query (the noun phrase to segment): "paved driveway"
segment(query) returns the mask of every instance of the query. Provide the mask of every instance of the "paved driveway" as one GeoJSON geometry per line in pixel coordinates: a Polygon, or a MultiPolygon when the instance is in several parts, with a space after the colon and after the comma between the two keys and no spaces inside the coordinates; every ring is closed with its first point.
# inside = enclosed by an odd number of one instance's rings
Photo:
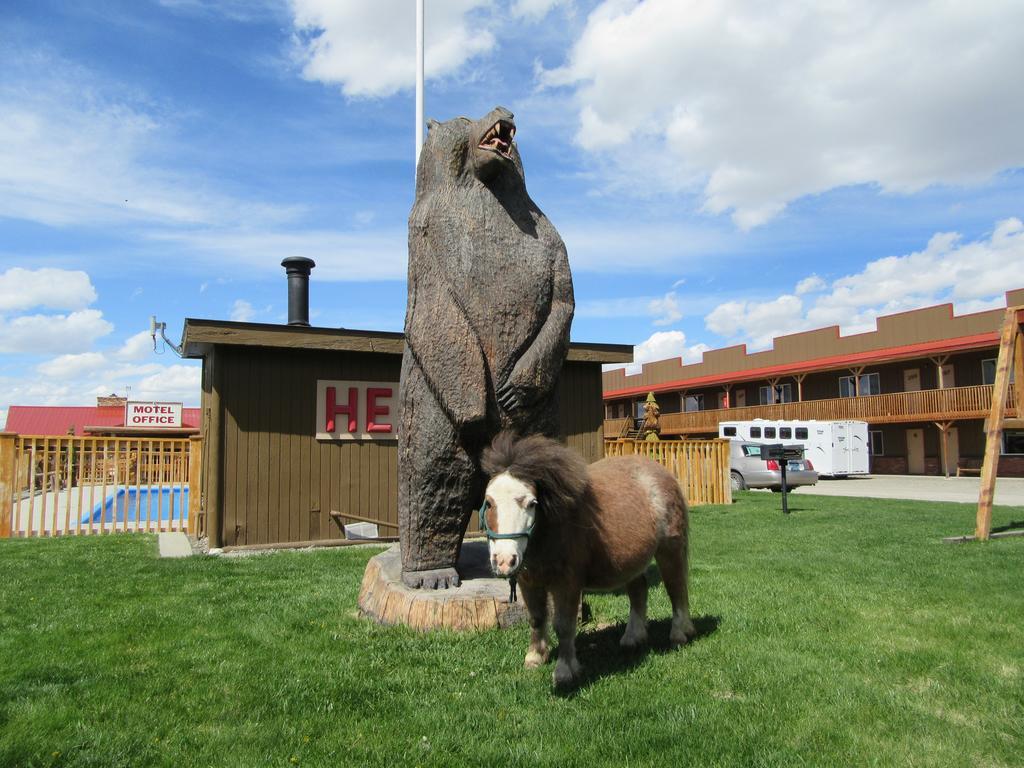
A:
{"type": "MultiPolygon", "coordinates": [[[[819,479],[817,485],[801,487],[792,492],[801,494],[959,502],[977,504],[979,492],[980,479],[976,477],[942,477],[886,475],[841,479],[819,479]]],[[[999,478],[996,485],[995,505],[1024,506],[1024,478],[999,478]]]]}

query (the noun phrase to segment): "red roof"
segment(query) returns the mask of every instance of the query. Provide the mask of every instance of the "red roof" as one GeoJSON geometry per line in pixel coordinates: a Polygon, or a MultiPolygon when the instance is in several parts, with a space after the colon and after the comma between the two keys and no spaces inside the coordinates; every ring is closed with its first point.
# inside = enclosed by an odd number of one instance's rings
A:
{"type": "Polygon", "coordinates": [[[733,382],[751,381],[777,376],[847,367],[859,364],[887,362],[930,355],[998,346],[1000,336],[998,331],[969,336],[833,356],[754,369],[728,372],[687,379],[682,379],[603,392],[603,400],[654,392],[663,392],[686,388],[703,387],[733,382]]]}
{"type": "MultiPolygon", "coordinates": [[[[124,426],[125,406],[12,406],[8,410],[6,431],[27,435],[65,435],[73,426],[75,435],[85,435],[84,428],[103,427],[115,428],[124,426]]],[[[199,429],[201,421],[201,408],[182,408],[182,429],[199,429]]]]}

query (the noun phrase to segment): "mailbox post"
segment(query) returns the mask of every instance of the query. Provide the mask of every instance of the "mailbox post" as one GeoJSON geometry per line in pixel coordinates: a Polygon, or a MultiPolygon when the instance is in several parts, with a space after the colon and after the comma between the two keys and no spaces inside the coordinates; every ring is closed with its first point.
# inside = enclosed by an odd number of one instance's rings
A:
{"type": "Polygon", "coordinates": [[[804,455],[804,448],[800,446],[787,446],[780,444],[765,444],[761,446],[761,457],[765,460],[776,460],[779,464],[781,476],[782,509],[784,514],[789,514],[788,505],[787,469],[789,460],[801,460],[804,455]]]}

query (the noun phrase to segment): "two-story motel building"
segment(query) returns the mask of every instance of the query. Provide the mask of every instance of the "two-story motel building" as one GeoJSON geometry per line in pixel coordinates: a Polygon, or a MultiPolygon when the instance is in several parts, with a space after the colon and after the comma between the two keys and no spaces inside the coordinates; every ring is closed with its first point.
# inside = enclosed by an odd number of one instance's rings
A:
{"type": "MultiPolygon", "coordinates": [[[[760,418],[803,420],[856,419],[868,422],[872,472],[886,474],[953,474],[978,471],[984,452],[984,424],[990,409],[1003,308],[956,316],[950,303],[877,318],[875,331],[842,336],[834,326],[775,338],[771,349],[748,354],[744,345],[706,351],[701,362],[685,365],[677,358],[644,364],[640,373],[628,376],[622,368],[603,373],[606,439],[627,435],[647,395],[653,391],[661,409],[662,439],[717,436],[719,422],[760,418]]],[[[1024,477],[1024,419],[1019,419],[1011,388],[998,474],[1024,477]]],[[[1007,307],[1024,305],[1024,288],[1005,293],[1007,307]]]]}

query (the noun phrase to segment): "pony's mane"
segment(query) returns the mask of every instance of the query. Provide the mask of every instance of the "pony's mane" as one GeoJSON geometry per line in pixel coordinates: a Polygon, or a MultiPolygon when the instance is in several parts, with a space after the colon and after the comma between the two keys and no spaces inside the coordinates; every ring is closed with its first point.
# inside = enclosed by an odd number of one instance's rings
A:
{"type": "Polygon", "coordinates": [[[520,438],[507,431],[499,434],[481,456],[481,466],[490,479],[506,471],[520,481],[532,483],[536,487],[539,502],[544,515],[557,519],[569,516],[588,486],[587,463],[578,453],[556,441],[540,435],[534,435],[520,438]]]}

